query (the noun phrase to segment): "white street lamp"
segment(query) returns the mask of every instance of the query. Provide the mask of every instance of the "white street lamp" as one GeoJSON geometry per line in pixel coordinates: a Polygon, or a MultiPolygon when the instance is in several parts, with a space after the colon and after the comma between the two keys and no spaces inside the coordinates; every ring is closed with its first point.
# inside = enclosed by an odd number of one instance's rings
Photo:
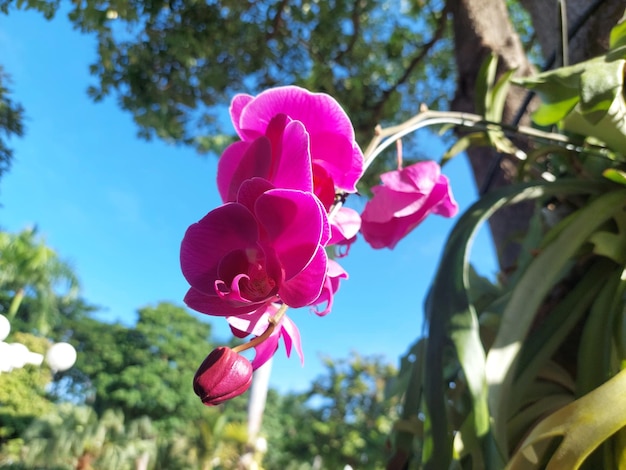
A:
{"type": "MultiPolygon", "coordinates": [[[[0,315],[0,373],[5,372],[9,372],[13,369],[21,368],[28,364],[39,366],[43,363],[44,355],[30,351],[26,346],[20,343],[8,343],[4,342],[10,331],[10,324],[6,316],[0,315]]],[[[53,344],[47,352],[45,358],[47,363],[54,373],[67,370],[73,366],[76,360],[77,354],[73,346],[68,343],[62,342],[53,344]]]]}
{"type": "Polygon", "coordinates": [[[12,368],[12,360],[11,353],[12,349],[9,344],[2,341],[0,341],[0,373],[5,372],[9,372],[12,368]]]}
{"type": "Polygon", "coordinates": [[[9,334],[11,329],[9,321],[5,316],[1,315],[0,316],[0,342],[5,340],[8,336],[9,334]]]}
{"type": "Polygon", "coordinates": [[[64,342],[53,344],[46,354],[46,361],[51,368],[53,372],[65,371],[72,367],[76,361],[77,355],[75,348],[71,344],[64,342]]]}

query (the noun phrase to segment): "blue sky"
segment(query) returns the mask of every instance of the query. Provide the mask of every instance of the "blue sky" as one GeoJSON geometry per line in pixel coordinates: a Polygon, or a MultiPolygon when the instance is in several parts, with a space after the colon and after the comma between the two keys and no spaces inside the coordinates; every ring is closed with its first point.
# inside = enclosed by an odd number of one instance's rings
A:
{"type": "MultiPolygon", "coordinates": [[[[179,270],[178,251],[185,228],[220,203],[215,184],[217,158],[197,155],[192,149],[136,139],[136,128],[129,115],[119,110],[113,97],[95,105],[86,95],[86,87],[95,80],[88,74],[88,65],[96,58],[95,40],[74,30],[63,15],[49,22],[37,13],[13,12],[8,16],[0,16],[0,57],[6,72],[12,76],[13,97],[26,108],[26,137],[10,142],[16,153],[13,168],[0,182],[0,227],[15,232],[35,224],[50,246],[74,267],[82,283],[84,298],[103,308],[98,317],[106,321],[134,322],[136,309],[165,299],[180,304],[188,286],[179,270]]],[[[304,390],[323,370],[319,355],[344,358],[353,350],[366,355],[381,355],[394,364],[421,332],[423,301],[447,235],[455,220],[432,216],[393,250],[373,250],[360,239],[341,263],[351,277],[341,285],[332,313],[322,319],[303,309],[289,314],[301,330],[306,364],[302,368],[297,358],[286,359],[282,350],[276,354],[270,384],[281,390],[304,390]]],[[[462,211],[475,200],[475,188],[464,158],[458,158],[444,168],[462,211]]],[[[497,271],[489,238],[483,228],[475,244],[472,256],[481,273],[491,276],[497,271]]],[[[437,138],[425,134],[420,140],[436,160],[446,150],[437,138]]],[[[198,315],[212,322],[217,337],[226,338],[230,332],[222,319],[198,315]]]]}

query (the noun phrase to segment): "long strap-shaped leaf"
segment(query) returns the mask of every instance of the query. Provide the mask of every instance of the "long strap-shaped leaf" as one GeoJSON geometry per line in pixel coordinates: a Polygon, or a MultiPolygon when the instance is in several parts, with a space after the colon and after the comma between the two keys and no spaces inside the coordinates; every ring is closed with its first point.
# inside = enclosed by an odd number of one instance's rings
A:
{"type": "MultiPolygon", "coordinates": [[[[607,188],[605,184],[594,182],[582,182],[578,180],[563,180],[552,183],[535,182],[512,186],[487,194],[468,209],[458,221],[449,237],[443,252],[442,259],[425,305],[425,311],[429,327],[424,380],[424,397],[426,405],[426,417],[431,427],[432,452],[424,454],[425,467],[440,470],[448,468],[452,459],[452,439],[448,427],[443,370],[443,347],[452,340],[467,381],[473,404],[474,426],[477,436],[486,438],[490,431],[485,364],[486,358],[479,334],[476,313],[468,299],[469,277],[469,254],[472,241],[480,225],[497,210],[505,205],[554,194],[572,194],[595,193],[607,188]]],[[[494,464],[496,468],[504,465],[502,461],[494,464]]],[[[491,439],[482,439],[487,443],[491,439]]]]}
{"type": "Polygon", "coordinates": [[[563,436],[563,440],[548,463],[547,470],[578,469],[586,457],[605,440],[626,425],[626,369],[621,372],[605,383],[588,394],[555,412],[539,423],[526,439],[519,450],[513,457],[508,467],[510,469],[525,468],[525,462],[536,462],[539,457],[534,446],[542,446],[542,441],[559,436],[563,436]]]}
{"type": "Polygon", "coordinates": [[[612,217],[617,211],[621,211],[626,201],[626,190],[620,190],[603,194],[578,211],[578,214],[551,244],[547,246],[529,266],[515,288],[504,312],[498,333],[486,360],[486,371],[489,390],[489,403],[494,423],[494,430],[501,449],[506,452],[505,428],[508,403],[515,371],[515,366],[519,356],[520,350],[538,308],[558,278],[566,263],[597,228],[601,224],[612,217]]]}

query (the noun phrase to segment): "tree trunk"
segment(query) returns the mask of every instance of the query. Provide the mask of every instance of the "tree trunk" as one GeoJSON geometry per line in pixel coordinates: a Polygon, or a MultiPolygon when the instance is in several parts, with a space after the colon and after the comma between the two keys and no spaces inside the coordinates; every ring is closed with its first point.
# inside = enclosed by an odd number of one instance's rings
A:
{"type": "MultiPolygon", "coordinates": [[[[517,75],[530,75],[533,71],[519,38],[510,21],[504,0],[450,0],[450,7],[453,17],[453,24],[458,80],[456,94],[452,104],[452,109],[465,112],[475,112],[475,95],[476,79],[482,63],[491,53],[495,53],[499,60],[499,73],[512,69],[517,69],[517,75]]],[[[499,210],[490,220],[490,226],[501,269],[505,271],[513,266],[519,253],[519,244],[515,242],[526,232],[533,209],[532,204],[520,204],[499,210]]],[[[477,187],[485,188],[487,179],[491,179],[490,172],[491,165],[500,158],[496,151],[490,148],[472,148],[467,151],[477,187]]],[[[506,156],[500,162],[486,190],[490,190],[510,184],[515,177],[517,163],[506,156]]],[[[503,121],[509,123],[520,108],[526,93],[522,90],[513,87],[504,109],[503,121]]],[[[528,124],[528,116],[524,116],[522,123],[528,124]]]]}
{"type": "MultiPolygon", "coordinates": [[[[576,27],[576,33],[569,42],[569,63],[576,63],[601,54],[608,49],[608,39],[610,30],[617,22],[623,14],[626,5],[620,0],[566,0],[565,5],[567,13],[567,22],[569,31],[576,27]]],[[[549,58],[555,51],[560,51],[561,34],[560,30],[561,24],[557,0],[548,1],[544,0],[519,0],[531,16],[537,38],[542,49],[544,57],[549,58]]],[[[555,66],[561,65],[560,57],[556,58],[555,66]]]]}
{"type": "MultiPolygon", "coordinates": [[[[485,58],[493,52],[499,57],[499,73],[515,68],[518,75],[524,76],[533,73],[533,68],[528,59],[518,35],[510,21],[505,0],[450,0],[449,6],[453,16],[453,23],[458,80],[456,93],[451,109],[468,112],[475,112],[475,84],[479,69],[485,58]]],[[[569,29],[577,28],[577,32],[569,44],[569,63],[575,63],[600,54],[607,49],[610,30],[624,12],[624,2],[617,0],[565,0],[569,29]]],[[[533,207],[529,202],[504,208],[491,217],[489,222],[501,270],[505,272],[514,266],[520,249],[519,241],[527,230],[533,207]]],[[[538,40],[546,57],[561,51],[558,0],[519,0],[531,16],[538,40]]],[[[499,157],[493,149],[473,148],[467,151],[477,187],[491,190],[511,183],[516,176],[517,161],[505,157],[501,160],[494,174],[490,175],[491,163],[499,157]]],[[[525,91],[513,86],[503,114],[503,122],[511,123],[521,106],[526,95],[525,91]]],[[[520,124],[529,124],[529,113],[521,118],[520,124]]],[[[532,103],[528,110],[532,111],[532,103]]]]}

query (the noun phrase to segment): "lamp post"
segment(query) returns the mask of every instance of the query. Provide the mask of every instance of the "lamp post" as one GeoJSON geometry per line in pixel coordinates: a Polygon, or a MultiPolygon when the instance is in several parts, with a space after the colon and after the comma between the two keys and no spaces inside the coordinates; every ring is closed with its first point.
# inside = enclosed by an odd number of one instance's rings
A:
{"type": "MultiPolygon", "coordinates": [[[[22,368],[27,364],[41,366],[44,360],[44,355],[30,351],[26,346],[20,343],[7,343],[4,341],[8,336],[11,329],[9,321],[5,316],[0,315],[0,373],[22,368]]],[[[73,346],[68,343],[61,342],[53,344],[47,352],[45,356],[45,360],[54,373],[67,370],[73,366],[76,360],[76,351],[73,346]]]]}

